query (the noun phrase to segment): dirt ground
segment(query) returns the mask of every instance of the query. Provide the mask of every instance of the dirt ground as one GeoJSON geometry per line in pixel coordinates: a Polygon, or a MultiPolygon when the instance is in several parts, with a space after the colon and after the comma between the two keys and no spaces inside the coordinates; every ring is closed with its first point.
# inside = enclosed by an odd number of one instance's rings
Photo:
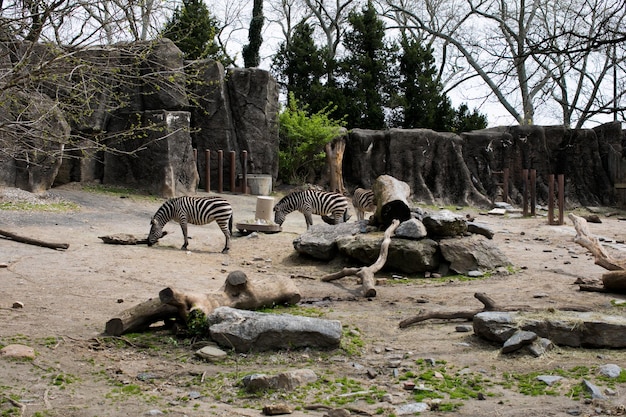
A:
{"type": "MultiPolygon", "coordinates": [[[[48,194],[76,205],[73,210],[0,210],[0,229],[45,241],[70,243],[68,250],[56,250],[0,239],[0,347],[17,342],[34,348],[37,356],[31,361],[0,359],[0,408],[2,416],[131,416],[167,414],[174,416],[260,416],[265,405],[283,402],[295,408],[292,416],[324,416],[333,408],[345,408],[353,414],[395,416],[402,414],[399,406],[417,401],[414,391],[406,389],[406,382],[434,385],[425,375],[424,360],[435,360],[434,378],[474,390],[472,396],[456,399],[438,389],[441,404],[420,415],[519,416],[615,415],[625,412],[626,382],[610,382],[598,377],[597,367],[610,363],[626,368],[626,351],[559,347],[537,359],[524,352],[502,355],[498,347],[479,339],[471,332],[457,332],[456,326],[472,323],[455,321],[428,321],[401,330],[397,324],[423,310],[453,310],[482,307],[473,294],[483,291],[499,303],[551,308],[576,304],[614,315],[625,315],[625,295],[578,291],[577,279],[599,279],[605,270],[595,265],[588,251],[572,242],[576,233],[570,221],[561,226],[549,226],[545,217],[526,218],[487,215],[471,208],[459,208],[459,214],[473,214],[495,232],[493,242],[510,258],[516,272],[493,274],[479,279],[406,277],[394,280],[392,271],[383,271],[376,276],[389,279],[377,287],[377,297],[367,299],[359,296],[359,285],[353,277],[325,284],[318,277],[343,267],[341,260],[326,263],[297,256],[291,241],[306,229],[303,215],[296,213],[289,215],[281,233],[234,237],[229,255],[220,253],[225,240],[216,224],[190,227],[189,252],[181,251],[182,237],[178,224],[170,223],[165,228],[169,233],[155,247],[106,245],[98,237],[122,232],[144,237],[149,231],[149,220],[163,200],[135,195],[87,191],[75,183],[51,190],[48,194]],[[196,358],[191,340],[178,339],[165,330],[114,338],[103,335],[106,322],[124,310],[155,296],[168,285],[183,291],[202,292],[218,289],[232,270],[242,270],[250,276],[291,276],[304,297],[296,310],[328,319],[340,320],[352,345],[332,352],[308,350],[241,354],[229,352],[226,359],[213,364],[196,358]],[[243,376],[252,373],[272,374],[302,368],[315,370],[320,383],[288,393],[244,394],[238,385],[243,376]],[[553,390],[553,395],[523,393],[523,374],[564,372],[566,376],[553,390]],[[606,400],[591,401],[576,390],[584,377],[609,392],[606,400]],[[23,308],[12,308],[14,302],[23,302],[23,308]]],[[[601,223],[589,223],[591,232],[604,239],[609,251],[626,257],[622,243],[626,223],[620,214],[607,216],[607,207],[600,212],[601,223]]],[[[257,197],[225,194],[234,207],[236,222],[254,219],[257,197]]],[[[0,207],[10,194],[0,188],[0,207]]]]}

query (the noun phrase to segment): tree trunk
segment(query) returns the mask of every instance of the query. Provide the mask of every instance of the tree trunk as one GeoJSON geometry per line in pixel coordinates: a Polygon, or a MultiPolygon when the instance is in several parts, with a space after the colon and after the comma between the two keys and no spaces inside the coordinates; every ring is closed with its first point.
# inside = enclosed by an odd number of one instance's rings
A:
{"type": "Polygon", "coordinates": [[[375,181],[372,188],[374,195],[374,202],[376,205],[376,211],[374,215],[374,220],[376,224],[388,228],[394,219],[398,219],[400,223],[411,218],[411,212],[408,201],[411,191],[408,184],[393,177],[388,175],[381,175],[375,181]]]}
{"type": "Polygon", "coordinates": [[[35,239],[22,236],[6,231],[0,230],[0,235],[20,243],[30,244],[53,249],[69,249],[69,243],[59,243],[47,242],[35,239]]]}
{"type": "Polygon", "coordinates": [[[343,160],[346,144],[345,136],[342,135],[332,140],[332,141],[325,145],[325,149],[329,170],[329,174],[330,190],[342,194],[346,193],[343,181],[343,160]]]}
{"type": "Polygon", "coordinates": [[[233,271],[228,276],[223,286],[219,290],[208,293],[184,293],[170,287],[160,290],[158,299],[151,299],[124,311],[106,323],[105,333],[109,335],[118,336],[122,334],[146,330],[151,324],[161,320],[174,319],[186,320],[190,312],[194,310],[201,310],[206,316],[214,309],[221,306],[252,310],[279,304],[296,304],[301,298],[300,292],[289,278],[276,277],[250,280],[242,271],[233,271]]]}

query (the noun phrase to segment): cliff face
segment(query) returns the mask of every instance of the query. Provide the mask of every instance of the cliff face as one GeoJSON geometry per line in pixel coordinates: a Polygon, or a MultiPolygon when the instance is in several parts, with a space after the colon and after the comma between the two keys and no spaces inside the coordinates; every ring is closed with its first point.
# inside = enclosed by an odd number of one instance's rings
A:
{"type": "Polygon", "coordinates": [[[623,177],[622,143],[624,136],[620,123],[609,123],[593,129],[569,129],[559,126],[500,127],[460,134],[441,133],[425,129],[374,131],[354,129],[348,137],[344,165],[345,181],[356,186],[370,187],[376,177],[383,174],[388,174],[408,183],[413,191],[412,198],[427,204],[467,204],[483,206],[502,199],[502,170],[509,169],[508,201],[521,205],[524,187],[523,169],[534,169],[537,173],[537,202],[545,205],[548,199],[548,179],[551,174],[564,174],[566,205],[611,205],[623,201],[614,185],[626,182],[623,177]]]}
{"type": "MultiPolygon", "coordinates": [[[[100,181],[106,184],[125,185],[146,189],[164,197],[193,193],[199,187],[204,189],[205,150],[211,150],[214,159],[220,149],[226,155],[233,150],[238,155],[247,150],[247,173],[278,174],[278,90],[275,80],[265,71],[257,69],[236,69],[225,71],[220,63],[211,60],[184,62],[180,51],[168,38],[157,42],[78,50],[73,59],[80,61],[82,79],[74,80],[78,66],[57,69],[60,82],[41,84],[48,96],[66,99],[77,86],[72,81],[80,82],[80,88],[89,90],[91,98],[83,103],[85,112],[80,115],[56,112],[54,124],[68,126],[67,132],[56,132],[53,148],[48,149],[53,156],[41,166],[26,166],[14,157],[0,156],[0,185],[16,187],[37,191],[72,181],[100,181]],[[63,145],[73,140],[72,145],[63,150],[63,145]],[[194,156],[194,149],[198,150],[197,162],[194,156]],[[99,88],[101,84],[113,88],[99,88]]],[[[22,112],[0,107],[0,117],[4,120],[15,120],[22,112]]],[[[56,52],[37,44],[38,57],[50,56],[56,52]]],[[[20,94],[38,101],[43,101],[26,88],[20,94]]],[[[15,142],[0,134],[0,145],[15,142]]],[[[237,173],[242,171],[242,159],[236,158],[237,173]]],[[[217,162],[211,164],[213,176],[217,176],[217,162]]],[[[224,164],[225,170],[230,169],[230,164],[224,164]]],[[[23,103],[22,107],[28,108],[30,103],[23,103]]],[[[19,60],[22,56],[16,55],[12,59],[19,60]]],[[[34,65],[42,61],[32,59],[34,65]]]]}

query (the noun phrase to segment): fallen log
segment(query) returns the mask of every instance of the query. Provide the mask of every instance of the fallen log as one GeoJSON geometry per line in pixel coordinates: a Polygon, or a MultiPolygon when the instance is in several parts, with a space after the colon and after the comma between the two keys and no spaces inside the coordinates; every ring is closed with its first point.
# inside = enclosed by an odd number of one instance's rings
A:
{"type": "Polygon", "coordinates": [[[54,249],[69,249],[69,243],[56,243],[43,241],[18,235],[4,230],[0,230],[0,235],[17,242],[39,246],[54,249]]]}
{"type": "MultiPolygon", "coordinates": [[[[398,327],[405,328],[413,324],[428,320],[435,319],[449,320],[462,319],[471,321],[476,314],[487,311],[500,311],[504,312],[513,311],[522,311],[529,312],[546,310],[546,308],[533,307],[526,305],[502,305],[498,304],[492,299],[484,293],[475,293],[474,297],[484,304],[482,309],[470,309],[450,311],[421,312],[417,315],[401,321],[398,327]]],[[[569,311],[591,311],[590,309],[582,306],[564,306],[559,308],[550,307],[549,309],[569,311]]]]}
{"type": "Polygon", "coordinates": [[[393,220],[390,226],[386,229],[378,259],[371,265],[366,267],[350,268],[344,268],[343,270],[323,276],[321,279],[323,282],[327,282],[339,279],[348,276],[356,276],[361,279],[362,291],[364,297],[375,297],[376,295],[374,274],[384,267],[388,256],[388,249],[391,242],[391,238],[400,223],[398,220],[393,220]]]}
{"type": "Polygon", "coordinates": [[[146,330],[152,324],[159,321],[171,319],[182,320],[185,324],[190,314],[195,311],[201,311],[206,317],[215,307],[223,306],[251,310],[283,304],[295,304],[301,300],[300,292],[289,278],[274,277],[250,280],[243,271],[233,271],[228,276],[223,286],[217,291],[206,293],[185,293],[171,287],[165,288],[159,292],[159,298],[146,301],[122,312],[116,317],[109,320],[105,327],[105,334],[117,336],[127,333],[142,331],[146,330]]]}
{"type": "Polygon", "coordinates": [[[622,293],[626,292],[626,259],[620,259],[612,257],[605,249],[598,238],[589,231],[587,222],[588,221],[584,218],[571,213],[568,216],[573,223],[577,233],[573,241],[582,246],[591,252],[594,257],[594,263],[610,271],[603,274],[602,279],[604,291],[601,291],[598,287],[582,285],[578,288],[582,291],[613,292],[622,293]]]}

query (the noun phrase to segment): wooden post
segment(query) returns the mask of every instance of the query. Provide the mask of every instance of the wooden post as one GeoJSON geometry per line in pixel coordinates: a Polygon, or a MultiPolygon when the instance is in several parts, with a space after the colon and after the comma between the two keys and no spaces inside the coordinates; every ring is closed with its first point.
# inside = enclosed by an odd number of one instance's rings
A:
{"type": "Polygon", "coordinates": [[[530,212],[531,216],[536,216],[536,169],[531,169],[530,172],[530,212]]]}
{"type": "Polygon", "coordinates": [[[549,188],[548,193],[548,224],[552,225],[553,223],[554,225],[554,175],[550,174],[548,177],[549,188]]]}
{"type": "Polygon", "coordinates": [[[234,151],[230,151],[230,190],[231,192],[235,192],[235,187],[236,167],[236,152],[234,151]]]}
{"type": "MultiPolygon", "coordinates": [[[[197,148],[193,148],[193,152],[194,164],[196,167],[197,170],[198,168],[198,152],[197,148]]],[[[199,185],[199,181],[196,188],[196,192],[199,185]]]]}
{"type": "Polygon", "coordinates": [[[522,171],[523,189],[523,215],[524,217],[528,216],[528,204],[529,186],[528,169],[523,169],[522,171]]]}
{"type": "Polygon", "coordinates": [[[558,177],[558,190],[559,218],[558,216],[559,221],[558,225],[563,225],[564,223],[564,174],[559,174],[558,177]]]}
{"type": "Polygon", "coordinates": [[[503,171],[503,200],[505,203],[509,201],[508,197],[509,191],[508,193],[509,175],[509,168],[504,168],[503,171]]]}
{"type": "Polygon", "coordinates": [[[210,150],[206,149],[205,152],[205,190],[207,193],[210,192],[210,150]]]}
{"type": "Polygon", "coordinates": [[[242,150],[242,192],[243,194],[247,194],[247,167],[248,153],[245,149],[243,152],[242,150]]]}
{"type": "Polygon", "coordinates": [[[223,193],[223,150],[218,150],[218,188],[217,192],[219,193],[223,193]]]}

